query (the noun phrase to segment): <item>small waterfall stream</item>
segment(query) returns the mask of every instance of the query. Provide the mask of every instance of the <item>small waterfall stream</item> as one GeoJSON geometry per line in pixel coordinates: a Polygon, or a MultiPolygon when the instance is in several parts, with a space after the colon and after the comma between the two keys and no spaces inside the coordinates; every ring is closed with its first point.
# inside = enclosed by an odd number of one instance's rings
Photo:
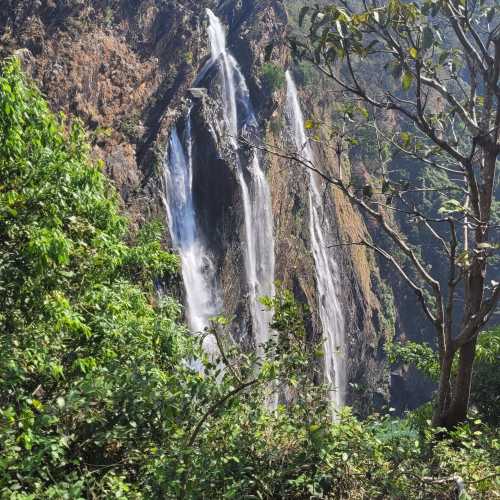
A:
{"type": "Polygon", "coordinates": [[[269,187],[256,152],[254,152],[249,167],[245,169],[238,157],[238,135],[241,133],[257,135],[257,124],[245,79],[236,61],[227,48],[224,28],[213,12],[207,9],[209,20],[208,32],[211,50],[210,66],[217,64],[222,90],[223,112],[226,130],[230,136],[230,142],[238,158],[236,168],[237,179],[240,186],[244,210],[245,256],[245,267],[248,289],[250,310],[255,341],[257,346],[268,340],[270,335],[269,324],[272,316],[259,302],[259,297],[272,295],[274,291],[274,246],[271,201],[269,187]]]}
{"type": "MultiPolygon", "coordinates": [[[[324,366],[326,383],[332,388],[331,395],[331,401],[338,410],[345,402],[346,385],[344,320],[339,300],[338,267],[325,242],[325,234],[329,233],[328,219],[324,216],[322,197],[320,191],[320,181],[312,171],[308,169],[310,182],[309,191],[309,226],[312,250],[315,266],[319,313],[324,339],[324,366]]],[[[286,74],[287,90],[287,112],[293,134],[294,143],[298,153],[307,161],[313,162],[314,158],[313,151],[305,133],[304,122],[296,87],[291,75],[288,70],[286,74]]]]}
{"type": "MultiPolygon", "coordinates": [[[[200,332],[209,324],[209,318],[214,316],[220,312],[220,300],[214,266],[201,237],[197,223],[192,190],[193,173],[192,156],[191,111],[186,116],[184,145],[179,136],[177,128],[172,129],[169,142],[168,153],[165,159],[164,177],[165,183],[165,194],[164,199],[171,238],[174,246],[179,253],[181,259],[182,275],[185,288],[187,321],[191,331],[200,332]]],[[[207,336],[204,342],[204,347],[207,352],[214,352],[215,347],[213,336],[207,336]]]]}
{"type": "MultiPolygon", "coordinates": [[[[257,347],[268,340],[270,335],[269,324],[273,316],[259,302],[259,297],[274,295],[274,242],[270,191],[256,151],[247,163],[240,159],[238,139],[240,133],[258,141],[258,127],[245,79],[235,59],[227,49],[224,29],[219,19],[207,8],[209,23],[208,32],[212,56],[194,82],[200,82],[212,68],[216,66],[222,92],[222,106],[224,126],[231,147],[235,153],[235,173],[240,188],[244,215],[244,240],[242,244],[253,336],[257,347]]],[[[204,208],[194,206],[192,185],[193,173],[191,119],[190,110],[185,120],[185,133],[182,141],[176,127],[172,129],[169,142],[169,151],[165,161],[165,189],[164,198],[173,245],[180,254],[186,299],[187,321],[192,331],[199,332],[208,326],[209,318],[221,313],[222,309],[217,275],[197,223],[196,211],[204,208]]],[[[207,337],[205,341],[205,349],[212,352],[215,348],[213,338],[207,337]]]]}

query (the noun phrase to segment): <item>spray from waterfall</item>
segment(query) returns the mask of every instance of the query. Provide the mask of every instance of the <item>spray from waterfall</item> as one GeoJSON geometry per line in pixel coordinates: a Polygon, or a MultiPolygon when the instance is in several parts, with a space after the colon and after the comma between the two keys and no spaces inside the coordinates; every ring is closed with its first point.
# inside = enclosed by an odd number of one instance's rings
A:
{"type": "MultiPolygon", "coordinates": [[[[191,117],[189,111],[186,118],[184,145],[180,138],[176,126],[172,129],[169,142],[168,152],[165,158],[164,167],[165,192],[164,199],[172,241],[181,258],[182,274],[185,289],[187,322],[192,331],[199,332],[208,326],[210,318],[220,313],[220,301],[215,272],[213,263],[201,237],[197,223],[192,191],[193,175],[192,151],[191,117]]],[[[211,335],[204,339],[204,347],[207,352],[215,352],[215,341],[211,335]]]]}
{"type": "MultiPolygon", "coordinates": [[[[267,341],[270,335],[269,323],[272,315],[259,302],[259,297],[272,295],[274,291],[274,243],[270,191],[265,175],[261,167],[258,155],[255,151],[252,159],[246,168],[238,158],[236,166],[236,174],[241,191],[244,213],[244,244],[245,270],[247,282],[251,317],[254,336],[257,346],[267,341]]],[[[209,24],[208,30],[211,52],[210,67],[217,65],[221,85],[224,122],[233,150],[238,151],[238,135],[241,133],[257,135],[257,124],[245,79],[236,61],[227,48],[224,28],[213,12],[207,9],[209,24]]]]}
{"type": "MultiPolygon", "coordinates": [[[[340,290],[338,280],[338,267],[336,262],[325,242],[325,234],[329,233],[329,226],[328,221],[323,212],[323,202],[320,190],[320,183],[313,171],[309,170],[309,227],[312,251],[314,258],[318,300],[318,308],[324,339],[324,371],[326,384],[332,388],[331,395],[331,400],[336,409],[344,405],[346,389],[345,349],[344,320],[339,300],[340,290]]],[[[288,70],[286,74],[287,90],[287,111],[293,136],[294,143],[298,153],[307,161],[313,163],[314,159],[313,151],[305,133],[304,122],[296,87],[291,75],[288,70]]]]}

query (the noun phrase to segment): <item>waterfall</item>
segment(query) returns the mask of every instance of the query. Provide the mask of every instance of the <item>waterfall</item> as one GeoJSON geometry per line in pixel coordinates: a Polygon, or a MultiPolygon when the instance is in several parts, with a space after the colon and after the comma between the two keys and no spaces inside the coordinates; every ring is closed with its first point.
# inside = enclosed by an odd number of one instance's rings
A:
{"type": "MultiPolygon", "coordinates": [[[[324,339],[324,359],[325,381],[331,389],[331,401],[338,410],[345,402],[346,383],[344,319],[339,299],[340,287],[338,280],[338,265],[325,244],[325,234],[329,233],[329,224],[323,210],[323,205],[320,190],[320,181],[312,170],[308,170],[309,174],[309,227],[312,251],[314,259],[318,300],[318,308],[324,339]]],[[[287,112],[293,134],[294,143],[298,153],[307,161],[313,163],[314,155],[310,144],[306,136],[303,117],[295,84],[289,71],[286,72],[287,91],[287,112]]]]}
{"type": "Polygon", "coordinates": [[[207,9],[209,20],[208,32],[211,50],[211,57],[207,67],[217,66],[221,84],[224,121],[231,145],[236,153],[236,173],[242,196],[244,215],[244,245],[245,269],[254,337],[257,346],[267,341],[270,335],[269,324],[272,316],[259,302],[259,297],[272,295],[274,291],[274,246],[271,201],[269,187],[258,156],[255,150],[249,166],[245,168],[239,158],[238,151],[238,135],[241,133],[257,135],[257,124],[245,79],[235,59],[227,49],[225,31],[220,21],[213,12],[207,9]]]}
{"type": "MultiPolygon", "coordinates": [[[[220,300],[217,286],[214,266],[201,237],[197,223],[192,190],[193,173],[192,156],[191,118],[189,111],[186,118],[184,145],[180,138],[176,126],[171,131],[168,150],[164,164],[164,174],[165,186],[164,201],[167,213],[168,223],[173,245],[180,255],[181,261],[183,282],[185,288],[187,321],[191,331],[199,332],[209,325],[209,318],[218,314],[220,310],[220,300]]],[[[204,347],[207,352],[214,352],[215,342],[212,336],[207,336],[204,341],[204,347]]]]}

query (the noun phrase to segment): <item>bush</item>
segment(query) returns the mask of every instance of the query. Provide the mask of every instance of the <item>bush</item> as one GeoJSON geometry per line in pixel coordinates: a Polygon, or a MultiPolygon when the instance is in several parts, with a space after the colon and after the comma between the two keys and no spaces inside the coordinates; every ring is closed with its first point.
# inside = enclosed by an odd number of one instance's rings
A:
{"type": "Polygon", "coordinates": [[[285,82],[285,74],[282,68],[274,64],[270,63],[265,63],[262,68],[262,74],[261,79],[263,83],[272,93],[284,87],[285,82]]]}
{"type": "Polygon", "coordinates": [[[471,393],[471,401],[489,423],[496,426],[500,423],[500,327],[498,326],[492,330],[481,333],[478,340],[471,393]]]}
{"type": "MultiPolygon", "coordinates": [[[[151,440],[169,439],[169,427],[159,425],[160,421],[171,422],[177,410],[168,398],[184,378],[172,379],[172,360],[181,360],[193,352],[184,329],[179,322],[181,307],[171,299],[155,300],[152,287],[152,278],[177,272],[177,257],[162,251],[158,242],[159,226],[151,226],[143,230],[134,247],[127,244],[127,222],[119,215],[116,195],[97,164],[90,163],[85,134],[77,121],[70,125],[52,114],[38,91],[26,83],[16,60],[5,63],[0,76],[0,168],[2,183],[0,194],[0,301],[3,305],[0,317],[0,496],[14,498],[21,492],[40,498],[82,497],[92,492],[104,496],[107,488],[133,491],[130,479],[141,463],[151,440]]],[[[192,374],[181,365],[175,368],[188,379],[192,374]]]]}

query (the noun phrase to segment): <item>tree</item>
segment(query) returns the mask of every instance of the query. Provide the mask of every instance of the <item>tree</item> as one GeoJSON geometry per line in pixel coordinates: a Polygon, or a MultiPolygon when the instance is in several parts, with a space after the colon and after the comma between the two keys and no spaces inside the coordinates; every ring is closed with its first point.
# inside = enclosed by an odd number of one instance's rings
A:
{"type": "Polygon", "coordinates": [[[500,296],[499,282],[489,279],[489,263],[498,247],[495,236],[498,231],[494,216],[497,161],[500,150],[499,132],[500,124],[500,36],[499,7],[494,1],[448,0],[426,0],[419,4],[400,1],[362,1],[340,0],[335,4],[303,8],[300,14],[300,25],[309,24],[306,36],[291,38],[290,43],[295,59],[311,61],[323,75],[332,81],[337,90],[367,116],[371,115],[378,140],[418,165],[444,177],[447,185],[438,190],[442,203],[438,212],[420,207],[417,200],[427,188],[414,189],[397,181],[383,168],[379,186],[357,187],[348,180],[328,175],[324,169],[298,158],[306,167],[315,169],[325,180],[338,188],[365,213],[375,220],[399,252],[391,252],[368,241],[351,242],[368,246],[389,262],[414,291],[436,334],[440,363],[439,385],[433,420],[434,425],[450,427],[465,419],[469,403],[472,371],[478,335],[494,311],[500,296]],[[393,213],[419,221],[441,250],[442,267],[447,269],[447,277],[441,280],[394,222],[393,213]],[[397,118],[399,129],[395,132],[379,127],[380,116],[397,118]]]}

